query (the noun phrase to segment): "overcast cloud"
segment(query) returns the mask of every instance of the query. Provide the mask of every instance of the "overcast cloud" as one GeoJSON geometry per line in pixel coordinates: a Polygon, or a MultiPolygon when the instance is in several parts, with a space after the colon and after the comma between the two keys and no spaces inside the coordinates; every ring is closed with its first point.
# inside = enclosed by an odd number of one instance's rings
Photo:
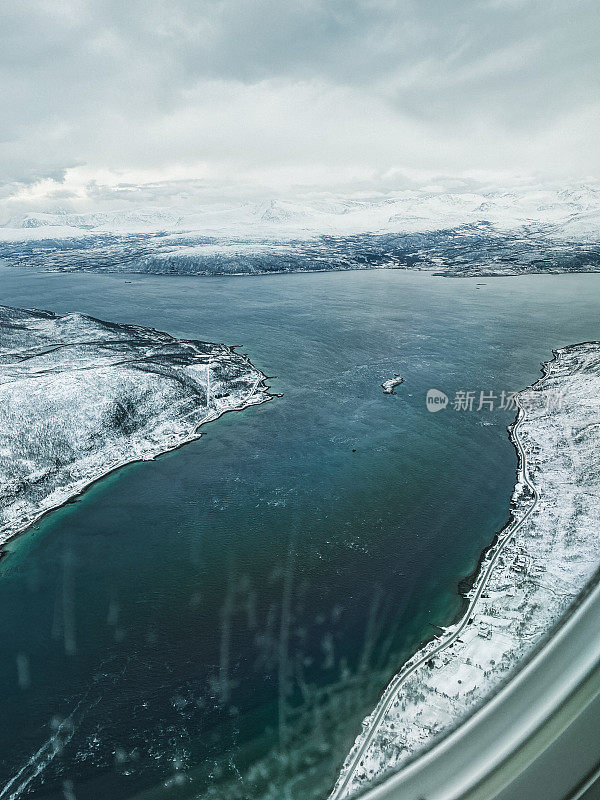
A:
{"type": "Polygon", "coordinates": [[[287,192],[308,187],[348,191],[417,185],[450,177],[504,183],[531,177],[554,182],[583,180],[600,176],[600,115],[598,53],[600,21],[596,0],[229,0],[24,0],[2,4],[0,29],[1,114],[0,191],[6,202],[77,204],[94,197],[158,200],[184,193],[287,192]]]}

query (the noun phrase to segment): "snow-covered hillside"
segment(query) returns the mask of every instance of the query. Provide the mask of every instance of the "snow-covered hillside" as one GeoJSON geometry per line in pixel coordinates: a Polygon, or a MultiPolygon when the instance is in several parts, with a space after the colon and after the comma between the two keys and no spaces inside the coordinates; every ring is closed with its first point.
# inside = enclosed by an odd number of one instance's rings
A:
{"type": "Polygon", "coordinates": [[[227,412],[269,400],[263,375],[247,358],[224,345],[176,339],[165,333],[137,326],[113,324],[79,314],[55,315],[49,312],[0,307],[0,544],[20,531],[47,510],[59,506],[90,483],[127,462],[154,457],[199,436],[199,426],[227,412]]]}
{"type": "Polygon", "coordinates": [[[552,271],[596,271],[600,264],[600,188],[583,186],[572,189],[449,193],[411,190],[367,197],[326,197],[231,204],[219,203],[183,209],[152,208],[90,213],[31,213],[10,217],[0,229],[0,259],[9,264],[57,270],[118,271],[163,274],[257,274],[273,272],[374,268],[422,268],[450,275],[489,275],[552,271]]]}

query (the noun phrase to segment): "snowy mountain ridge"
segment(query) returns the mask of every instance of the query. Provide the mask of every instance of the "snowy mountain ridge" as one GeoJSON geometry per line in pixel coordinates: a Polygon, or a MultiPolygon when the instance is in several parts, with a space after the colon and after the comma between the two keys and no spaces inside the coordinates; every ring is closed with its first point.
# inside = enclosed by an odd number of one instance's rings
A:
{"type": "Polygon", "coordinates": [[[298,236],[334,233],[426,232],[481,222],[490,223],[502,231],[528,224],[549,225],[558,230],[566,226],[573,236],[596,235],[600,218],[600,188],[582,185],[567,189],[551,190],[532,189],[527,191],[449,192],[407,190],[366,197],[329,196],[233,203],[215,203],[185,208],[152,207],[78,213],[69,211],[33,212],[9,216],[0,227],[0,240],[37,238],[53,229],[60,229],[63,236],[93,233],[184,232],[211,235],[220,234],[288,236],[292,233],[298,236]]]}
{"type": "Polygon", "coordinates": [[[600,190],[590,186],[578,186],[570,189],[478,192],[403,191],[375,196],[336,197],[328,196],[231,204],[221,202],[189,209],[149,208],[87,213],[57,212],[30,213],[11,217],[0,230],[0,260],[7,265],[59,271],[88,271],[189,275],[233,275],[385,268],[430,270],[448,276],[488,276],[543,272],[594,272],[600,270],[600,190]]]}

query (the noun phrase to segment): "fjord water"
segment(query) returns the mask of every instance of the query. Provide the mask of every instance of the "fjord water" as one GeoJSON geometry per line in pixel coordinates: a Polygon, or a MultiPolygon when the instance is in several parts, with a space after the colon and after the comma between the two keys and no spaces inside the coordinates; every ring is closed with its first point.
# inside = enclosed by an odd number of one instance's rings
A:
{"type": "Polygon", "coordinates": [[[325,796],[364,718],[405,656],[460,610],[456,582],[475,567],[480,553],[507,518],[517,458],[505,432],[515,410],[478,409],[480,392],[513,392],[533,382],[554,347],[600,337],[600,275],[535,276],[481,280],[436,278],[428,274],[392,271],[288,275],[254,278],[191,278],[37,273],[5,268],[0,273],[3,304],[80,312],[106,319],[155,327],[183,337],[241,345],[282,398],[223,418],[207,427],[201,440],[151,462],[131,465],[97,483],[74,503],[55,512],[10,544],[0,567],[0,671],[3,691],[0,731],[0,797],[71,798],[290,798],[308,800],[325,796]],[[426,410],[425,394],[432,387],[446,392],[451,403],[435,415],[426,410]],[[452,401],[459,390],[475,392],[474,411],[453,410],[452,401]],[[395,396],[384,395],[379,384],[397,372],[406,378],[395,396]]]}

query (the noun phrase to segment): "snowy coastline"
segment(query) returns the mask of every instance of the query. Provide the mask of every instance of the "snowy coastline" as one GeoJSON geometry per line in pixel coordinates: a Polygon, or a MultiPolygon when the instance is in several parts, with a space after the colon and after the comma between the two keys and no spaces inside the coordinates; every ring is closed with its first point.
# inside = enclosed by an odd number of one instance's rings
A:
{"type": "Polygon", "coordinates": [[[363,728],[345,762],[331,796],[332,800],[349,796],[407,761],[453,727],[500,685],[564,615],[596,573],[600,560],[597,530],[600,519],[600,475],[596,456],[600,442],[600,343],[590,342],[555,350],[553,360],[544,365],[544,377],[518,395],[519,414],[509,434],[520,458],[511,518],[482,559],[476,579],[464,598],[468,608],[464,616],[417,652],[391,681],[373,712],[363,723],[363,728]]]}
{"type": "Polygon", "coordinates": [[[47,512],[64,504],[97,480],[127,463],[150,459],[200,437],[200,427],[226,413],[270,400],[264,376],[245,356],[224,345],[177,339],[153,329],[104,322],[79,314],[56,315],[51,312],[0,307],[0,547],[47,512]]]}

